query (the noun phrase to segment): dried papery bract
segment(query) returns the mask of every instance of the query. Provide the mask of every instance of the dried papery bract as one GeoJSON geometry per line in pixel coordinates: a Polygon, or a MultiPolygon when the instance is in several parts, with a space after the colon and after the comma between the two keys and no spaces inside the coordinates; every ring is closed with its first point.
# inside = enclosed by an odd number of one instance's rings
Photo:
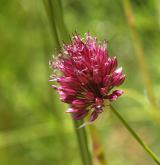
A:
{"type": "Polygon", "coordinates": [[[104,110],[104,100],[107,99],[110,101],[114,101],[123,94],[123,90],[113,90],[113,88],[122,84],[125,80],[125,76],[121,67],[117,69],[118,63],[116,57],[110,58],[108,55],[107,42],[99,43],[98,44],[97,39],[88,34],[85,35],[85,39],[83,39],[77,34],[73,36],[72,43],[68,44],[64,44],[60,54],[52,60],[50,64],[54,71],[53,75],[51,77],[51,81],[56,81],[59,85],[52,85],[54,89],[56,89],[60,95],[62,101],[69,104],[70,108],[65,112],[72,113],[74,119],[77,120],[83,119],[85,117],[90,113],[90,122],[94,121],[104,110]]]}

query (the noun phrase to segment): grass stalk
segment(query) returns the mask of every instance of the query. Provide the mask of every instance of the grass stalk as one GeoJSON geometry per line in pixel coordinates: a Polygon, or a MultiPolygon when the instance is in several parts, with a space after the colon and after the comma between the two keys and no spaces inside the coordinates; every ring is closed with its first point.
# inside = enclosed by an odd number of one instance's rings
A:
{"type": "Polygon", "coordinates": [[[160,165],[160,161],[158,157],[156,156],[154,152],[152,152],[152,151],[144,142],[138,135],[128,124],[125,120],[113,106],[110,106],[111,110],[117,117],[131,134],[135,139],[142,147],[154,161],[159,165],[160,165]]]}
{"type": "MultiPolygon", "coordinates": [[[[67,41],[69,41],[69,36],[64,23],[63,19],[62,6],[60,1],[56,0],[45,0],[44,3],[45,4],[48,15],[48,16],[50,23],[52,26],[53,35],[55,39],[56,44],[60,49],[62,42],[62,40],[66,42],[67,41]]],[[[80,154],[82,159],[83,165],[92,165],[92,161],[88,147],[87,135],[86,131],[84,127],[80,129],[78,129],[83,123],[83,121],[77,121],[73,120],[76,134],[77,134],[77,137],[79,146],[80,154]]]]}
{"type": "Polygon", "coordinates": [[[49,0],[43,0],[44,5],[46,12],[46,13],[48,17],[49,22],[51,29],[51,30],[53,34],[53,35],[55,46],[59,51],[60,48],[60,40],[58,36],[58,31],[56,25],[55,19],[54,16],[55,18],[54,14],[51,1],[49,0]]]}
{"type": "Polygon", "coordinates": [[[100,165],[108,165],[105,155],[104,148],[102,144],[101,143],[99,135],[95,126],[93,125],[89,125],[89,127],[92,139],[93,150],[94,154],[98,161],[100,165]]]}
{"type": "Polygon", "coordinates": [[[151,78],[148,67],[145,57],[145,54],[144,49],[141,42],[140,37],[137,31],[136,26],[135,18],[130,1],[131,0],[121,0],[123,1],[123,5],[127,20],[130,30],[131,30],[133,42],[135,50],[139,64],[140,68],[144,81],[144,83],[146,87],[149,101],[150,101],[151,106],[153,110],[158,110],[155,97],[153,86],[151,80],[151,78]]]}
{"type": "Polygon", "coordinates": [[[78,144],[79,144],[80,154],[82,159],[83,165],[92,165],[92,161],[90,153],[88,148],[87,133],[85,127],[79,128],[83,123],[83,120],[73,120],[76,134],[77,134],[78,144]]]}
{"type": "Polygon", "coordinates": [[[52,13],[53,13],[57,28],[57,32],[59,36],[60,41],[61,45],[63,42],[68,42],[70,41],[70,37],[64,22],[63,12],[62,8],[62,4],[60,0],[49,0],[50,4],[50,6],[52,9],[52,13]]]}

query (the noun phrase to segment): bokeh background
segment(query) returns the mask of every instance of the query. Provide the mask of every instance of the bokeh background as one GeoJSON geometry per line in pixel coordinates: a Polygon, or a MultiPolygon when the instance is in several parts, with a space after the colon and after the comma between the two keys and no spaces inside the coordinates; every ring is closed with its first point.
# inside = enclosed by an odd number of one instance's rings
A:
{"type": "MultiPolygon", "coordinates": [[[[51,72],[49,67],[48,62],[55,50],[55,45],[50,26],[44,7],[43,1],[33,0],[1,0],[0,3],[0,165],[81,165],[76,138],[71,117],[65,114],[65,110],[67,106],[60,102],[56,93],[52,90],[51,85],[48,81],[51,72]]],[[[160,158],[160,125],[158,125],[150,114],[151,108],[147,95],[147,91],[136,53],[133,39],[131,34],[132,32],[127,20],[124,9],[124,3],[120,0],[115,1],[111,0],[90,0],[86,1],[76,0],[63,0],[62,3],[65,23],[70,34],[76,30],[79,34],[83,35],[89,31],[98,38],[102,40],[108,40],[108,47],[111,56],[116,55],[119,61],[119,65],[124,67],[127,78],[122,88],[126,89],[126,94],[114,103],[118,110],[145,141],[157,154],[160,158]]],[[[160,101],[160,4],[160,0],[132,0],[131,5],[135,19],[135,28],[142,44],[153,88],[153,92],[156,98],[156,103],[159,107],[160,101]]],[[[154,165],[154,163],[126,130],[120,122],[109,111],[105,111],[95,123],[104,148],[107,161],[109,165],[138,165],[136,164],[154,165]]]]}

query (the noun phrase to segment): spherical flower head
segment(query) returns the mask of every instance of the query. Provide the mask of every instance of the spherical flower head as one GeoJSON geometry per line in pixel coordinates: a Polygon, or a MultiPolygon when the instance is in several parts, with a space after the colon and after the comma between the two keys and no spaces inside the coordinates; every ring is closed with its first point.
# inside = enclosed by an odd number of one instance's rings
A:
{"type": "Polygon", "coordinates": [[[117,98],[123,94],[123,90],[113,90],[113,88],[121,85],[125,81],[125,76],[122,71],[122,67],[117,69],[118,63],[116,57],[110,58],[108,55],[107,42],[98,43],[96,38],[91,37],[90,34],[86,34],[85,39],[83,39],[78,35],[74,35],[73,39],[71,44],[64,44],[62,49],[58,56],[54,57],[52,61],[50,61],[50,65],[53,69],[54,73],[50,77],[52,81],[56,81],[58,85],[52,85],[54,89],[56,89],[60,95],[60,99],[64,102],[69,104],[70,108],[65,112],[71,113],[76,121],[84,118],[88,115],[90,115],[90,122],[94,121],[104,110],[104,100],[113,101],[117,100],[117,98]]]}

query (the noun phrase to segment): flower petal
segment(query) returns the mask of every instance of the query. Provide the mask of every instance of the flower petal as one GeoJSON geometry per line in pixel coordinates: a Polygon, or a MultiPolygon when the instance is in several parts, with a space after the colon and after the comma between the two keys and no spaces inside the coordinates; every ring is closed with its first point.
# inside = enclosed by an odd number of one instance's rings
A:
{"type": "Polygon", "coordinates": [[[76,99],[72,101],[72,106],[78,108],[84,108],[86,105],[86,101],[81,99],[76,99]]]}
{"type": "Polygon", "coordinates": [[[76,113],[80,110],[79,109],[71,108],[69,108],[65,111],[68,113],[76,113]]]}
{"type": "Polygon", "coordinates": [[[84,118],[88,113],[89,112],[85,109],[81,110],[77,111],[79,112],[73,114],[73,118],[76,120],[80,120],[84,118]]]}
{"type": "Polygon", "coordinates": [[[91,113],[90,120],[90,122],[92,122],[97,119],[98,115],[98,113],[94,111],[91,113]]]}
{"type": "Polygon", "coordinates": [[[125,79],[125,75],[118,75],[114,77],[113,76],[113,80],[112,84],[113,86],[117,86],[121,85],[124,81],[125,79]]]}
{"type": "Polygon", "coordinates": [[[108,99],[111,101],[113,101],[118,100],[116,99],[124,93],[124,91],[120,90],[116,90],[111,93],[113,94],[108,95],[108,99]]]}

